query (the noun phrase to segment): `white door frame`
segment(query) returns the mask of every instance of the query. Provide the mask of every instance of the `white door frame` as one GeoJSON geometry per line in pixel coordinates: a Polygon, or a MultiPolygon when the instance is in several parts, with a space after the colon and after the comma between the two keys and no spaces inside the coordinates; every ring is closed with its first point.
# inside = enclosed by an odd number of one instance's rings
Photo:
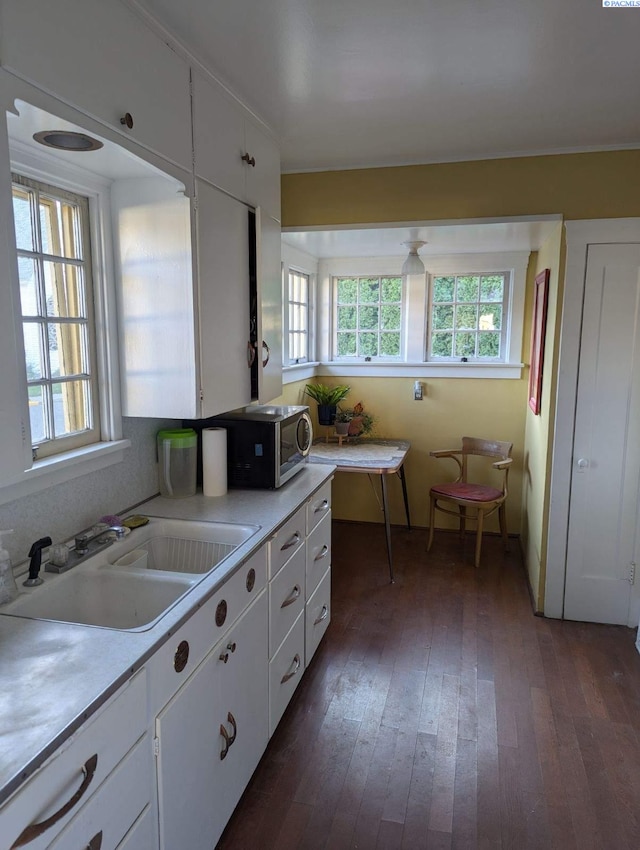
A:
{"type": "Polygon", "coordinates": [[[640,243],[640,218],[565,221],[567,247],[561,331],[557,373],[556,408],[553,438],[547,547],[544,616],[560,619],[563,615],[572,466],[573,443],[584,294],[588,245],[593,244],[640,243]]]}

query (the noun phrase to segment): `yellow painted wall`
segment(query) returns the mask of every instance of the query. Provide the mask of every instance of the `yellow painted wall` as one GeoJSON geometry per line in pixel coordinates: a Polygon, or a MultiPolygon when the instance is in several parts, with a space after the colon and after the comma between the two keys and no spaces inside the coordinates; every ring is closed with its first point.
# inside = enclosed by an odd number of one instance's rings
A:
{"type": "Polygon", "coordinates": [[[640,214],[640,150],[517,158],[375,169],[282,175],[282,226],[293,226],[477,218],[558,213],[569,219],[581,219],[636,216],[640,214]]]}
{"type": "MultiPolygon", "coordinates": [[[[321,378],[322,382],[331,385],[345,383],[352,387],[344,406],[351,406],[359,401],[375,416],[375,436],[408,439],[412,445],[405,466],[412,524],[426,527],[428,523],[428,494],[431,484],[456,477],[455,462],[430,458],[428,451],[459,447],[462,435],[479,436],[511,441],[514,445],[515,467],[510,479],[510,496],[507,515],[510,532],[520,533],[521,512],[523,440],[526,402],[526,385],[524,380],[435,379],[424,382],[426,394],[422,401],[413,401],[413,378],[321,378]]],[[[333,505],[335,518],[374,522],[383,522],[376,494],[366,476],[343,473],[337,476],[334,484],[333,505]]],[[[287,386],[279,403],[309,404],[316,426],[316,433],[322,435],[326,430],[317,426],[315,401],[303,396],[303,382],[287,386]]],[[[404,512],[400,481],[392,480],[388,488],[392,523],[404,523],[404,512]]],[[[453,527],[446,516],[438,515],[438,527],[453,527]]],[[[497,517],[487,521],[487,530],[497,530],[497,517]]]]}
{"type": "MultiPolygon", "coordinates": [[[[564,273],[563,226],[559,224],[555,232],[539,250],[533,259],[532,272],[529,276],[526,308],[528,323],[525,338],[529,341],[535,276],[544,269],[551,269],[548,294],[547,326],[540,414],[534,415],[527,405],[526,410],[524,443],[522,507],[522,544],[536,611],[542,611],[544,604],[545,556],[547,537],[548,499],[548,488],[555,409],[555,375],[554,364],[557,360],[561,311],[562,282],[564,273]]],[[[528,364],[530,355],[528,350],[522,355],[528,364]]]]}
{"type": "MultiPolygon", "coordinates": [[[[640,150],[534,157],[374,169],[286,175],[282,176],[282,219],[284,227],[322,226],[412,221],[441,221],[560,214],[565,220],[640,216],[640,150]]],[[[561,226],[543,247],[530,269],[522,360],[528,364],[532,281],[538,269],[552,269],[541,416],[533,417],[527,405],[528,373],[525,369],[521,380],[490,380],[436,379],[428,381],[425,401],[413,402],[410,378],[334,380],[353,385],[352,400],[362,399],[379,418],[379,431],[396,437],[407,436],[414,443],[406,470],[415,524],[426,525],[427,492],[437,473],[428,449],[451,446],[462,433],[508,439],[514,442],[515,469],[512,478],[508,514],[510,530],[521,532],[536,608],[542,610],[545,573],[544,552],[546,546],[553,412],[564,275],[564,246],[561,226]]],[[[336,480],[335,516],[353,519],[380,519],[378,508],[365,479],[356,483],[336,480]]],[[[402,522],[401,500],[398,492],[392,494],[392,521],[402,522]]],[[[300,385],[291,385],[284,394],[291,403],[300,401],[300,385]]]]}

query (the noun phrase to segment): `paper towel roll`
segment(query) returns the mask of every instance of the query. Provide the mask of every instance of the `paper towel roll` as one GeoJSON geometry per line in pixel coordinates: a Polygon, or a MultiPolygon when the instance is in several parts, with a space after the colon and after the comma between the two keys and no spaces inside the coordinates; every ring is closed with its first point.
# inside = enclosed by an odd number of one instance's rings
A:
{"type": "Polygon", "coordinates": [[[205,496],[212,497],[224,495],[227,491],[227,432],[225,428],[204,428],[202,434],[203,492],[205,496]]]}

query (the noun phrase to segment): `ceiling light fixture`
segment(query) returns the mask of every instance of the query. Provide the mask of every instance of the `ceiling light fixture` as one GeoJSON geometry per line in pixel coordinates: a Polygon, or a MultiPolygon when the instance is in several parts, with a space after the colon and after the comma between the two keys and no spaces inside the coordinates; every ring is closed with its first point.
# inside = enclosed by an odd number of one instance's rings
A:
{"type": "Polygon", "coordinates": [[[80,152],[97,150],[103,147],[103,143],[97,139],[82,133],[63,130],[51,130],[35,133],[33,136],[34,140],[46,146],[67,151],[80,152]]]}
{"type": "Polygon", "coordinates": [[[423,274],[425,271],[424,263],[418,255],[418,250],[427,243],[424,241],[410,241],[402,243],[409,248],[409,253],[402,267],[401,275],[423,274]]]}

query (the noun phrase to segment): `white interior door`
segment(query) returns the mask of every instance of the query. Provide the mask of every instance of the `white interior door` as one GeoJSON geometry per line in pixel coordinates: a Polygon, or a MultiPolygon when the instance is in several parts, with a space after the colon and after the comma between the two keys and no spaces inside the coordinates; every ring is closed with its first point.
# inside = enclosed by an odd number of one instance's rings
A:
{"type": "Polygon", "coordinates": [[[589,245],[588,250],[580,354],[571,482],[564,615],[568,619],[629,625],[638,625],[632,583],[638,548],[638,519],[640,472],[640,245],[634,244],[589,245]]]}

